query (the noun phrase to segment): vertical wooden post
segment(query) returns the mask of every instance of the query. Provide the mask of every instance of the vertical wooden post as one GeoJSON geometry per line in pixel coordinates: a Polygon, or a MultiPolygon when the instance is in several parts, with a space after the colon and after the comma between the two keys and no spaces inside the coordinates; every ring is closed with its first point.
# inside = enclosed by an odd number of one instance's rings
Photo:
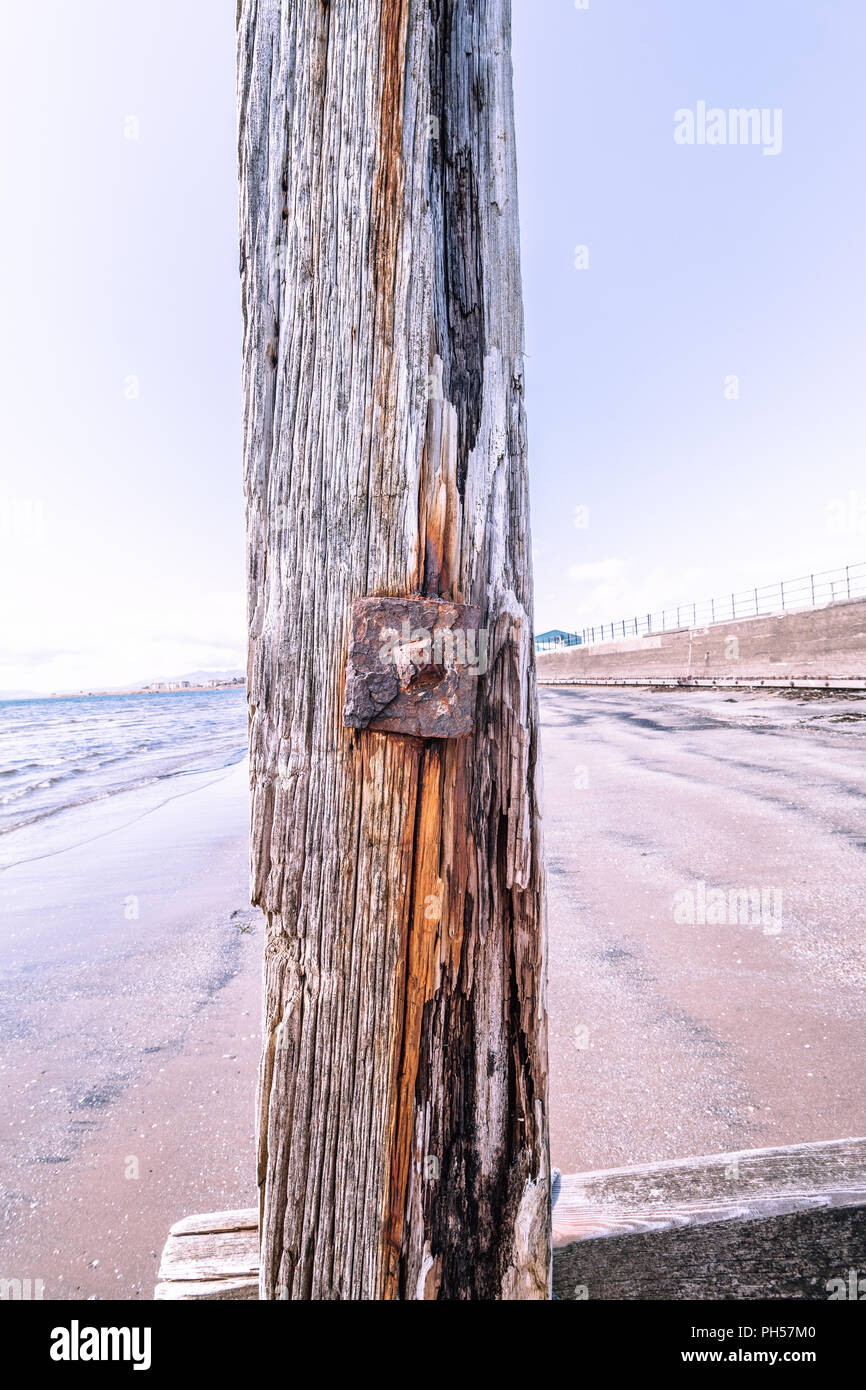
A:
{"type": "Polygon", "coordinates": [[[262,1298],[547,1298],[549,1285],[550,1195],[546,1107],[545,945],[536,776],[536,700],[523,391],[523,340],[508,0],[240,0],[238,18],[240,216],[249,604],[249,684],[253,895],[267,916],[263,1048],[259,1092],[262,1298]],[[431,739],[343,726],[343,682],[354,599],[415,594],[479,606],[488,666],[478,678],[473,733],[460,739],[431,739]]]}

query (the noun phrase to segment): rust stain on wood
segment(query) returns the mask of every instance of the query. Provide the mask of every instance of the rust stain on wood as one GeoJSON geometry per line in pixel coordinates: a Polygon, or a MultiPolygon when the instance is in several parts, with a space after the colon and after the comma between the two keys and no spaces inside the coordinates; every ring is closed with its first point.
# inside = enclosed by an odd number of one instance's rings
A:
{"type": "Polygon", "coordinates": [[[390,1166],[384,1242],[383,1299],[400,1299],[400,1277],[406,1198],[413,1147],[414,1099],[420,1059],[425,1004],[435,993],[438,973],[439,943],[445,908],[445,886],[440,875],[443,805],[443,746],[432,744],[426,748],[421,763],[415,825],[413,881],[406,956],[405,980],[400,999],[399,1064],[395,1069],[390,1110],[390,1166]]]}
{"type": "MultiPolygon", "coordinates": [[[[429,1064],[430,1011],[442,991],[454,990],[461,968],[466,902],[475,896],[475,843],[463,812],[471,741],[428,743],[419,762],[414,826],[412,886],[405,945],[405,973],[395,1012],[395,1062],[390,1109],[388,1192],[384,1228],[382,1298],[391,1301],[413,1296],[406,1288],[406,1227],[411,1183],[422,1183],[421,1204],[432,1249],[427,1249],[432,1262],[423,1283],[423,1299],[437,1299],[441,1283],[441,1257],[435,1246],[437,1229],[427,1205],[438,1200],[423,1167],[428,1156],[418,1145],[416,1131],[417,1107],[433,1098],[423,1095],[429,1064]]],[[[440,1145],[441,1133],[433,1141],[433,1158],[444,1166],[447,1158],[440,1145]]]]}
{"type": "Polygon", "coordinates": [[[404,81],[408,17],[408,0],[382,0],[379,45],[379,57],[381,76],[381,95],[378,161],[373,191],[373,267],[377,308],[383,319],[382,340],[389,345],[393,334],[394,288],[398,231],[403,212],[404,171],[402,156],[404,81]]]}

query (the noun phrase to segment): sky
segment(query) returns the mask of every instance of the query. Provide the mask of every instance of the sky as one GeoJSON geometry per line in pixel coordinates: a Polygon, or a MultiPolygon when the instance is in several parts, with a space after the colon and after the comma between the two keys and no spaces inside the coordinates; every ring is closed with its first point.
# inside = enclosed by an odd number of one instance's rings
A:
{"type": "Polygon", "coordinates": [[[861,96],[866,44],[866,6],[859,0],[594,0],[583,10],[567,0],[516,1],[514,13],[514,56],[521,208],[537,628],[574,628],[862,561],[866,556],[866,303],[866,107],[861,96]],[[706,108],[781,110],[781,151],[766,155],[760,145],[677,144],[675,114],[706,108]]]}
{"type": "MultiPolygon", "coordinates": [[[[579,627],[866,559],[866,260],[866,106],[861,95],[866,45],[866,4],[848,0],[514,0],[513,40],[526,334],[526,372],[537,629],[579,627]],[[766,111],[766,139],[713,144],[712,111],[766,111]],[[682,142],[691,117],[695,142],[682,142]]],[[[233,0],[44,0],[28,6],[0,3],[0,157],[7,212],[0,229],[0,690],[70,690],[245,665],[233,0]]]]}

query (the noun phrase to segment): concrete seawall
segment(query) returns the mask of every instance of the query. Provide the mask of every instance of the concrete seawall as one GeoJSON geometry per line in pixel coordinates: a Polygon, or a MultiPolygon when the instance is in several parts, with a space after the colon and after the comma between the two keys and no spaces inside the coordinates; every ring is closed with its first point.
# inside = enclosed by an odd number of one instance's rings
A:
{"type": "Polygon", "coordinates": [[[538,680],[690,679],[775,680],[866,679],[866,599],[856,599],[798,612],[724,622],[705,627],[690,628],[538,654],[538,680]]]}

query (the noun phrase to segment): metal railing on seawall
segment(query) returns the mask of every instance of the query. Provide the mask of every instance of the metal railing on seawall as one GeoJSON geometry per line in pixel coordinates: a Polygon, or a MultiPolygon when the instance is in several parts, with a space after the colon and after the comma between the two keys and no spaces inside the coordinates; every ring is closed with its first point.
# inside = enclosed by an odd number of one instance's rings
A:
{"type": "Polygon", "coordinates": [[[614,621],[588,627],[574,635],[574,643],[562,641],[560,645],[584,645],[705,626],[734,620],[788,613],[866,597],[866,561],[841,568],[727,594],[699,602],[686,603],[653,613],[623,617],[614,621]]]}

